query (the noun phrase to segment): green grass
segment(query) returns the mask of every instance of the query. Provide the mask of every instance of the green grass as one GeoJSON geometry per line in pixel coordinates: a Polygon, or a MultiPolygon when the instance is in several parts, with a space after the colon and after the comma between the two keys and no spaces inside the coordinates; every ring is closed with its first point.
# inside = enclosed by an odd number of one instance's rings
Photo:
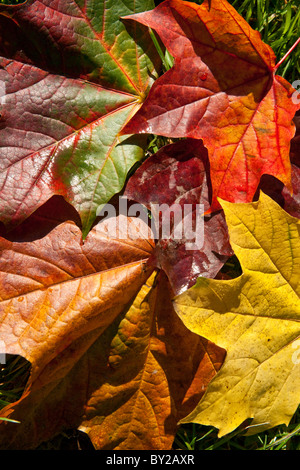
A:
{"type": "Polygon", "coordinates": [[[0,408],[19,399],[24,389],[24,387],[27,381],[30,367],[30,363],[23,358],[19,356],[7,355],[5,364],[0,364],[0,408]]]}
{"type": "Polygon", "coordinates": [[[283,425],[276,427],[264,432],[246,437],[244,429],[238,429],[225,436],[218,438],[216,429],[212,427],[204,426],[193,424],[182,425],[178,432],[174,442],[173,449],[178,450],[194,450],[192,451],[205,450],[300,450],[300,406],[288,426],[283,425]]]}

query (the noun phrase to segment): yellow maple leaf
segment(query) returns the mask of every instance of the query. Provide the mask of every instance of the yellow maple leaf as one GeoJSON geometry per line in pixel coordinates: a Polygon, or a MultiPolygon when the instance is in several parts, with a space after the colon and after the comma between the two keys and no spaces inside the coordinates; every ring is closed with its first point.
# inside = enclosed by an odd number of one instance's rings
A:
{"type": "Polygon", "coordinates": [[[253,418],[247,432],[253,434],[280,424],[288,424],[300,401],[300,248],[299,237],[300,221],[290,216],[271,199],[261,192],[259,201],[245,204],[237,204],[220,201],[225,213],[232,247],[240,262],[243,272],[240,277],[227,281],[212,279],[199,278],[195,285],[174,299],[175,309],[186,326],[192,331],[214,342],[227,350],[226,360],[220,371],[211,382],[204,396],[195,409],[182,422],[194,422],[219,428],[219,437],[232,431],[248,418],[253,418]]]}

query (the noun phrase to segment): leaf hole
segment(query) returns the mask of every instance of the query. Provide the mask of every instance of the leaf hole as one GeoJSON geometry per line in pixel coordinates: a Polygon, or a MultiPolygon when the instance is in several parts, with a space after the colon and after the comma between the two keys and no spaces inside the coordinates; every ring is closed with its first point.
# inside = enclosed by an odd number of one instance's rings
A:
{"type": "Polygon", "coordinates": [[[17,355],[1,354],[0,373],[0,409],[20,399],[23,393],[29,377],[31,368],[31,363],[21,356],[17,355]]]}

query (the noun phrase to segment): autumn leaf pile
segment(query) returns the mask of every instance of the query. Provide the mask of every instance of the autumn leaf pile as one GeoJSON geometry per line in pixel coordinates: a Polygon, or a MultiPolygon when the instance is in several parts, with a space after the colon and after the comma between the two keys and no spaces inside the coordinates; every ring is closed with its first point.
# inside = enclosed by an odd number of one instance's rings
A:
{"type": "MultiPolygon", "coordinates": [[[[170,449],[179,424],[193,422],[218,427],[220,437],[242,425],[251,434],[290,421],[300,402],[300,360],[299,119],[295,88],[277,74],[276,59],[272,50],[226,0],[205,0],[200,5],[180,0],[166,0],[155,8],[152,0],[85,0],[30,0],[16,7],[0,6],[0,223],[0,344],[5,354],[22,356],[31,363],[30,375],[20,399],[0,409],[0,449],[34,449],[63,430],[76,428],[87,433],[96,449],[170,449]],[[182,207],[190,204],[194,221],[197,204],[203,207],[203,245],[190,251],[187,238],[177,239],[174,217],[170,237],[156,236],[150,228],[152,204],[182,207]],[[150,36],[149,28],[155,31],[162,44],[174,58],[174,67],[162,74],[160,57],[150,36]],[[169,137],[170,143],[152,155],[146,149],[153,136],[169,137]],[[132,213],[118,213],[116,201],[121,194],[126,197],[132,213]],[[223,269],[233,256],[240,263],[241,275],[223,269]],[[101,218],[99,210],[109,203],[116,209],[115,216],[101,218]],[[142,224],[134,210],[136,203],[144,205],[146,216],[142,224]]],[[[156,219],[159,235],[162,229],[160,217],[156,219]]]]}

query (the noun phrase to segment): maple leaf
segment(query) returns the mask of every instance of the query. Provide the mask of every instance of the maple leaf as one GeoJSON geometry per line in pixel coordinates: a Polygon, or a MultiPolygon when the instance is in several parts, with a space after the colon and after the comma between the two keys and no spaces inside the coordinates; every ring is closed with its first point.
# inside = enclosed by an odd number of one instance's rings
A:
{"type": "Polygon", "coordinates": [[[300,401],[299,349],[300,325],[300,261],[299,220],[289,215],[265,194],[261,193],[259,201],[246,204],[237,204],[221,201],[228,224],[231,244],[241,264],[243,274],[236,279],[225,281],[211,279],[199,278],[196,285],[175,299],[175,309],[187,327],[226,349],[227,355],[223,367],[210,384],[205,395],[192,413],[181,422],[196,422],[217,427],[220,436],[230,432],[250,417],[254,419],[248,429],[249,435],[280,424],[288,424],[300,401]]]}
{"type": "Polygon", "coordinates": [[[123,134],[134,132],[160,134],[169,137],[191,137],[203,140],[209,154],[213,193],[211,211],[220,208],[217,197],[233,202],[251,202],[263,174],[273,175],[285,184],[288,190],[292,190],[289,154],[290,142],[296,129],[291,122],[298,107],[291,99],[295,89],[284,79],[276,74],[275,56],[272,50],[226,0],[206,0],[200,5],[178,0],[167,0],[151,11],[127,17],[154,29],[175,60],[174,66],[156,81],[142,107],[122,130],[123,134]]]}
{"type": "MultiPolygon", "coordinates": [[[[193,409],[223,361],[225,351],[186,329],[174,311],[171,300],[173,293],[163,272],[158,273],[148,262],[154,246],[148,226],[137,219],[121,216],[104,219],[92,229],[83,244],[80,229],[72,222],[64,222],[51,229],[47,235],[32,241],[15,242],[0,237],[0,337],[6,353],[21,355],[31,363],[31,373],[22,397],[16,402],[2,409],[0,415],[21,422],[15,427],[15,423],[0,421],[0,447],[4,449],[31,449],[65,429],[78,428],[88,433],[96,449],[169,449],[172,445],[178,421],[193,409]],[[112,237],[113,227],[117,228],[116,237],[112,237]]],[[[43,215],[40,207],[39,216],[35,215],[36,221],[43,215]]],[[[16,232],[20,239],[21,224],[16,232]]]]}
{"type": "Polygon", "coordinates": [[[157,267],[162,268],[167,275],[176,295],[194,284],[199,275],[210,277],[215,277],[229,256],[233,254],[228,239],[228,232],[223,213],[221,212],[202,218],[202,213],[208,209],[210,205],[211,190],[209,176],[209,166],[206,148],[200,140],[188,139],[165,146],[145,161],[130,178],[125,188],[124,195],[133,200],[145,205],[151,212],[152,219],[155,223],[158,240],[151,258],[152,263],[157,267]],[[165,221],[169,222],[172,214],[171,210],[174,212],[170,230],[165,230],[165,221]],[[187,224],[191,230],[185,230],[187,224]],[[180,231],[176,233],[181,223],[180,231]]]}
{"type": "Polygon", "coordinates": [[[19,223],[55,194],[61,195],[77,209],[81,217],[85,237],[95,218],[99,205],[104,204],[123,187],[128,171],[144,154],[143,148],[145,141],[139,137],[121,137],[118,132],[140,106],[156,76],[160,61],[146,28],[138,25],[125,27],[120,16],[154,7],[152,0],[130,0],[125,4],[121,1],[94,2],[89,0],[83,4],[79,1],[57,2],[43,0],[38,2],[32,1],[12,9],[2,6],[7,16],[0,15],[0,79],[1,86],[0,116],[1,167],[0,220],[10,228],[19,223]]]}

